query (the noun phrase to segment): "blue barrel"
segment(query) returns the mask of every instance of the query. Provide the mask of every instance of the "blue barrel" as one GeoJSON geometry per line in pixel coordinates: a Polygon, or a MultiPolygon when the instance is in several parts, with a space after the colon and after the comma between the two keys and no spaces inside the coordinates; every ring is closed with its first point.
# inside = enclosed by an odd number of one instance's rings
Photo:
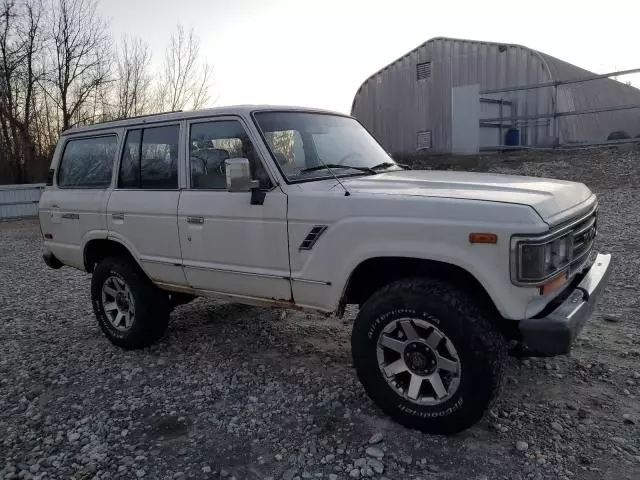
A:
{"type": "Polygon", "coordinates": [[[520,144],[520,133],[518,129],[514,128],[511,128],[506,131],[505,145],[510,146],[519,146],[520,144]]]}

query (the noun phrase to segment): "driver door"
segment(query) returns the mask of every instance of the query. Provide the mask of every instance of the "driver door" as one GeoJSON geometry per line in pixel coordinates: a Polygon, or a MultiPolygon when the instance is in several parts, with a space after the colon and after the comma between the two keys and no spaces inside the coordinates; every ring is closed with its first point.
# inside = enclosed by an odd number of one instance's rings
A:
{"type": "Polygon", "coordinates": [[[189,175],[187,188],[181,192],[178,208],[178,223],[184,272],[191,288],[225,295],[268,300],[292,301],[287,233],[287,197],[279,187],[274,187],[255,148],[254,143],[241,119],[237,117],[219,117],[212,119],[198,119],[188,123],[186,153],[189,175]],[[265,193],[263,204],[251,205],[251,192],[230,192],[226,190],[225,159],[238,157],[249,158],[253,178],[259,180],[261,188],[265,193]]]}

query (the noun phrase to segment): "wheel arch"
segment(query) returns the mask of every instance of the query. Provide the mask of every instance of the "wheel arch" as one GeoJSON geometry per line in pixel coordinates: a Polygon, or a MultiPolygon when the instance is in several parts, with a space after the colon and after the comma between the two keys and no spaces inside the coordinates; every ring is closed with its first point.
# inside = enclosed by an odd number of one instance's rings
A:
{"type": "Polygon", "coordinates": [[[339,311],[343,310],[347,304],[362,304],[382,287],[400,279],[409,278],[425,277],[441,279],[462,289],[469,294],[490,314],[501,320],[502,316],[487,290],[475,276],[467,270],[457,265],[442,261],[421,258],[386,256],[365,259],[355,267],[347,280],[341,297],[339,311]]]}
{"type": "Polygon", "coordinates": [[[90,240],[85,244],[83,252],[83,258],[85,270],[89,273],[93,272],[95,265],[105,258],[111,256],[119,256],[125,258],[138,267],[143,271],[142,267],[136,257],[126,245],[112,238],[96,238],[90,240]]]}

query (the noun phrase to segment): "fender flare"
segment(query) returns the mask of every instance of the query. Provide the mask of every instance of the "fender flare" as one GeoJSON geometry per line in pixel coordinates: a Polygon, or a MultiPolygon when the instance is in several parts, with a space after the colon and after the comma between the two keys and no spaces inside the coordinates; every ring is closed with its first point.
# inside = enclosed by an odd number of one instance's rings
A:
{"type": "Polygon", "coordinates": [[[130,242],[126,241],[123,237],[112,232],[92,232],[85,236],[82,249],[83,253],[83,259],[86,271],[90,273],[92,269],[92,265],[90,265],[87,257],[89,246],[96,241],[107,242],[115,244],[124,249],[140,269],[148,276],[148,273],[145,269],[140,259],[140,256],[137,251],[130,242]]]}

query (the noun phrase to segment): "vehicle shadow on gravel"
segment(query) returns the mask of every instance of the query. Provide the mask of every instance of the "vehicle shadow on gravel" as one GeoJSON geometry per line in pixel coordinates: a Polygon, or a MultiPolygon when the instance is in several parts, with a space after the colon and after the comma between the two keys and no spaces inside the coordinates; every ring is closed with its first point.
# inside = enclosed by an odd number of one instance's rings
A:
{"type": "Polygon", "coordinates": [[[276,309],[255,307],[234,303],[226,303],[210,300],[200,299],[190,304],[179,308],[173,313],[166,343],[170,344],[172,335],[187,336],[187,341],[181,341],[191,348],[189,339],[197,339],[202,342],[209,340],[220,349],[239,351],[248,348],[252,357],[261,356],[268,358],[288,358],[295,363],[297,357],[301,363],[304,356],[321,354],[351,365],[351,356],[349,348],[349,340],[352,318],[338,319],[334,317],[276,309]]]}

